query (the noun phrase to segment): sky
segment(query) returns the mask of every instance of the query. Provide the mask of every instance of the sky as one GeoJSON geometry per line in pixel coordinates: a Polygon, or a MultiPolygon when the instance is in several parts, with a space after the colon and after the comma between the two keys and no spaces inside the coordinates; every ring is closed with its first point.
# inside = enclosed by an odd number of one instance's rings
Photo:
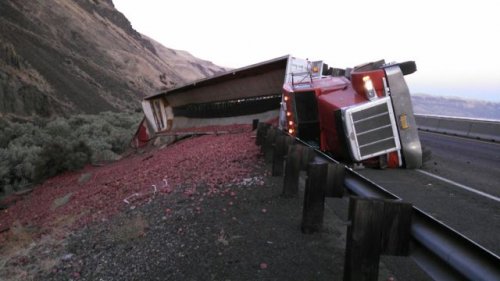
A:
{"type": "Polygon", "coordinates": [[[411,92],[500,102],[500,2],[495,0],[455,1],[421,0],[417,1],[363,0],[358,1],[316,0],[254,0],[250,1],[222,0],[205,1],[201,0],[113,0],[115,7],[129,19],[133,28],[170,48],[184,50],[195,56],[225,67],[237,68],[289,54],[297,57],[323,61],[331,66],[343,68],[385,58],[386,62],[415,60],[419,71],[406,77],[411,92]]]}

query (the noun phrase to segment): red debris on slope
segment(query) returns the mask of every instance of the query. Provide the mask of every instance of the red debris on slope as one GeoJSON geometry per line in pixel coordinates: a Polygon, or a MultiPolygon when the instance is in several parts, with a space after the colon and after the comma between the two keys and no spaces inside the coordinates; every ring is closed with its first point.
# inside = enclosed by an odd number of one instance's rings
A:
{"type": "MultiPolygon", "coordinates": [[[[167,194],[182,185],[186,196],[195,191],[197,186],[204,185],[209,187],[209,195],[226,191],[218,190],[218,186],[240,182],[244,179],[251,177],[252,169],[256,164],[259,151],[252,136],[251,127],[247,125],[231,125],[233,126],[210,127],[214,130],[232,132],[231,134],[209,135],[187,139],[162,149],[151,151],[145,154],[132,156],[102,167],[89,166],[77,172],[68,172],[50,179],[34,189],[30,194],[7,209],[0,212],[0,227],[9,227],[16,221],[23,225],[35,226],[46,232],[52,227],[78,227],[100,219],[104,219],[130,204],[139,204],[147,201],[161,193],[167,194]]],[[[0,234],[0,242],[5,241],[6,232],[0,234]]]]}

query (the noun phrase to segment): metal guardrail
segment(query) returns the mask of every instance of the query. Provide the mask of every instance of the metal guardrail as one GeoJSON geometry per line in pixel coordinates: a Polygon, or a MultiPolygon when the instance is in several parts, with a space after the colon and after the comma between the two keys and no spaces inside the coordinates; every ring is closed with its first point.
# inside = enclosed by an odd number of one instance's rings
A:
{"type": "Polygon", "coordinates": [[[490,141],[500,142],[500,120],[476,119],[430,115],[415,115],[416,122],[420,130],[453,135],[490,141]]]}
{"type": "MultiPolygon", "coordinates": [[[[414,210],[411,227],[411,236],[412,236],[410,257],[431,277],[436,280],[500,280],[500,257],[488,250],[456,231],[417,208],[413,207],[414,210]]],[[[349,192],[360,197],[371,198],[400,200],[402,199],[373,182],[352,170],[352,169],[346,166],[346,171],[344,185],[349,192]]],[[[315,150],[317,154],[331,162],[337,163],[339,162],[319,150],[315,150]]],[[[309,145],[299,139],[295,139],[302,144],[307,146],[309,145]]]]}

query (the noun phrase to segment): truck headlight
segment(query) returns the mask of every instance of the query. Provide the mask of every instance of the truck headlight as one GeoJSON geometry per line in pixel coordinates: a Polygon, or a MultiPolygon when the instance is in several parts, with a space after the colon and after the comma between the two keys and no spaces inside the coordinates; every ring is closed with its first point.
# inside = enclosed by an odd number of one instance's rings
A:
{"type": "Polygon", "coordinates": [[[365,91],[366,98],[370,100],[374,100],[378,98],[371,79],[369,76],[364,76],[363,79],[365,91]]]}

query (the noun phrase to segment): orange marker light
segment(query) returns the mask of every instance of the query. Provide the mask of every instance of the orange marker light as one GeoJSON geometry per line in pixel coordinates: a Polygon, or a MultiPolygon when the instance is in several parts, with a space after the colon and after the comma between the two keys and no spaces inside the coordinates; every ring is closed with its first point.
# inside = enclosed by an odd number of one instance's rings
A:
{"type": "Polygon", "coordinates": [[[292,116],[291,115],[291,112],[287,112],[286,115],[288,117],[292,116]]]}
{"type": "Polygon", "coordinates": [[[407,116],[404,112],[401,116],[400,114],[400,125],[402,130],[407,129],[409,128],[408,119],[407,121],[407,116]]]}
{"type": "Polygon", "coordinates": [[[288,96],[284,96],[284,101],[288,101],[289,99],[289,97],[288,96]]]}
{"type": "Polygon", "coordinates": [[[289,129],[288,132],[291,134],[293,134],[294,130],[293,129],[289,129]]]}

